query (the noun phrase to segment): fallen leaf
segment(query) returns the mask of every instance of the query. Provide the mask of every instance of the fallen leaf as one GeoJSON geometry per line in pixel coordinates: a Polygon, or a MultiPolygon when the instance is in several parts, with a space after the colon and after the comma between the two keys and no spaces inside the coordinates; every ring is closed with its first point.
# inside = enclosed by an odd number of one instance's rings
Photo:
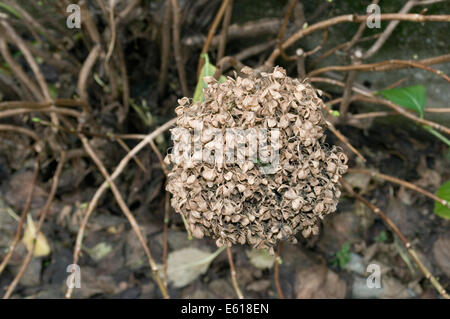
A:
{"type": "Polygon", "coordinates": [[[295,284],[296,299],[323,299],[328,298],[341,299],[345,298],[347,286],[345,282],[335,273],[329,269],[324,271],[318,265],[304,269],[297,270],[295,284]]]}
{"type": "Polygon", "coordinates": [[[184,248],[170,253],[167,262],[167,273],[169,282],[171,282],[175,288],[180,288],[187,285],[206,272],[210,264],[214,259],[217,256],[222,252],[225,247],[225,245],[213,253],[195,248],[184,248]]]}
{"type": "MultiPolygon", "coordinates": [[[[22,240],[28,251],[32,250],[34,240],[36,233],[36,228],[32,219],[31,215],[27,215],[27,224],[22,240]]],[[[50,254],[51,250],[47,240],[45,236],[40,231],[36,237],[36,242],[33,253],[33,256],[36,257],[46,256],[50,254]]]]}
{"type": "Polygon", "coordinates": [[[413,297],[413,292],[408,290],[401,282],[396,279],[392,277],[384,277],[382,280],[382,284],[383,290],[381,296],[381,298],[390,299],[403,299],[413,297]]]}
{"type": "Polygon", "coordinates": [[[102,259],[108,255],[112,250],[112,245],[103,242],[100,243],[91,248],[84,247],[83,249],[87,252],[88,252],[89,256],[96,261],[98,261],[102,259]]]}
{"type": "Polygon", "coordinates": [[[256,267],[260,269],[272,268],[276,257],[272,255],[269,254],[268,250],[264,249],[253,249],[249,251],[247,251],[247,255],[249,258],[251,263],[256,267]]]}
{"type": "Polygon", "coordinates": [[[436,262],[439,267],[446,275],[450,277],[450,238],[439,237],[435,242],[433,246],[433,255],[436,262]]]}

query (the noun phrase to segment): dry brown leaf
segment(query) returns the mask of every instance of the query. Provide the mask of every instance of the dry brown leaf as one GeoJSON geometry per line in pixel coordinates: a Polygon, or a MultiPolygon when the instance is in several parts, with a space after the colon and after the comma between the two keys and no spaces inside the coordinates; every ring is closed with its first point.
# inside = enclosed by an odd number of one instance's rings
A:
{"type": "Polygon", "coordinates": [[[433,255],[436,262],[439,267],[446,275],[450,277],[450,238],[448,237],[439,237],[435,242],[433,246],[433,255]]]}

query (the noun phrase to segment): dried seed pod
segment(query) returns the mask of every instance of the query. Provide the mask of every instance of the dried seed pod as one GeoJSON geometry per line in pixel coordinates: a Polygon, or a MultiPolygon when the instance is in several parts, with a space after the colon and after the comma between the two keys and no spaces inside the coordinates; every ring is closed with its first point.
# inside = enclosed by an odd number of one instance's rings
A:
{"type": "Polygon", "coordinates": [[[221,84],[212,78],[204,79],[209,86],[204,91],[204,103],[193,103],[187,98],[180,99],[176,112],[178,116],[177,128],[173,130],[175,144],[184,142],[185,151],[193,153],[198,149],[203,150],[201,161],[181,160],[174,154],[169,154],[165,159],[170,165],[167,188],[172,195],[171,203],[176,212],[184,215],[194,237],[213,236],[217,245],[248,244],[271,251],[280,240],[296,241],[295,235],[300,232],[305,238],[319,231],[318,223],[325,216],[335,211],[340,194],[338,180],[347,169],[347,157],[335,147],[328,147],[324,142],[324,122],[321,111],[322,101],[310,85],[288,77],[284,69],[276,66],[271,73],[259,73],[246,66],[242,71],[245,77],[230,78],[221,84]],[[279,157],[275,165],[270,164],[271,170],[266,170],[267,159],[278,153],[279,157]],[[194,137],[193,141],[181,135],[180,131],[194,137]],[[268,139],[274,137],[270,142],[261,144],[261,140],[268,139]],[[194,151],[189,147],[194,142],[194,151]],[[200,129],[200,135],[194,135],[200,129]]]}

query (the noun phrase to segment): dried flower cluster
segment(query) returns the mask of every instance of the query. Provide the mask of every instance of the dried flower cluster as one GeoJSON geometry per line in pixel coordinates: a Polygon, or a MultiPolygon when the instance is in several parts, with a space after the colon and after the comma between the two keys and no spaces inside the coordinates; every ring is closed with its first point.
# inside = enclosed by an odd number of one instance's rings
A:
{"type": "Polygon", "coordinates": [[[324,124],[321,111],[323,103],[311,86],[286,76],[285,70],[276,66],[272,73],[258,72],[246,67],[242,71],[245,77],[230,78],[222,84],[211,78],[204,78],[209,87],[204,90],[205,101],[201,103],[190,103],[188,98],[180,99],[176,112],[178,116],[177,127],[194,132],[196,120],[203,123],[203,134],[200,140],[205,147],[211,142],[211,136],[207,134],[208,128],[224,129],[233,128],[263,128],[268,129],[279,128],[278,145],[271,145],[273,151],[279,151],[279,162],[273,174],[264,174],[260,162],[247,160],[243,162],[219,165],[202,162],[196,164],[186,161],[175,161],[171,153],[165,159],[172,166],[168,177],[167,190],[173,194],[171,202],[176,212],[183,214],[194,237],[213,236],[218,246],[249,243],[256,248],[266,248],[270,250],[281,240],[296,241],[295,235],[299,230],[304,237],[319,233],[318,223],[325,215],[334,212],[341,193],[337,182],[346,169],[347,157],[335,147],[330,148],[325,145],[324,124]]]}

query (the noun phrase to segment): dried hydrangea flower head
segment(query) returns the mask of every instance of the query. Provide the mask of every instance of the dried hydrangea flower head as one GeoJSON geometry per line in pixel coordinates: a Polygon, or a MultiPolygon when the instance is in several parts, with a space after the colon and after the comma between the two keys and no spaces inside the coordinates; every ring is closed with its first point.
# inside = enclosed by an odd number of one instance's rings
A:
{"type": "MultiPolygon", "coordinates": [[[[278,159],[268,174],[258,157],[249,159],[249,155],[254,155],[245,142],[247,158],[242,161],[207,161],[177,160],[172,152],[165,158],[171,169],[168,177],[167,190],[173,194],[171,203],[177,213],[183,214],[194,237],[213,236],[218,246],[247,243],[257,248],[265,248],[271,250],[280,241],[286,240],[296,242],[295,236],[299,231],[305,237],[319,232],[318,222],[325,216],[335,211],[340,194],[338,180],[347,169],[347,158],[337,147],[325,145],[324,122],[321,111],[323,103],[311,86],[286,76],[285,70],[276,66],[271,73],[257,72],[247,67],[242,70],[244,77],[229,78],[221,84],[212,78],[204,78],[208,85],[204,91],[205,101],[193,103],[187,98],[180,99],[176,112],[178,116],[177,127],[171,132],[175,144],[184,138],[175,130],[192,133],[201,126],[201,133],[194,137],[194,152],[197,146],[207,149],[221,141],[225,144],[224,149],[235,148],[236,159],[239,153],[240,134],[228,136],[230,130],[235,129],[239,132],[267,132],[278,138],[265,149],[270,155],[278,154],[278,159]],[[212,129],[223,133],[224,139],[213,139],[212,129]]],[[[222,155],[216,151],[214,155],[222,155]]]]}

